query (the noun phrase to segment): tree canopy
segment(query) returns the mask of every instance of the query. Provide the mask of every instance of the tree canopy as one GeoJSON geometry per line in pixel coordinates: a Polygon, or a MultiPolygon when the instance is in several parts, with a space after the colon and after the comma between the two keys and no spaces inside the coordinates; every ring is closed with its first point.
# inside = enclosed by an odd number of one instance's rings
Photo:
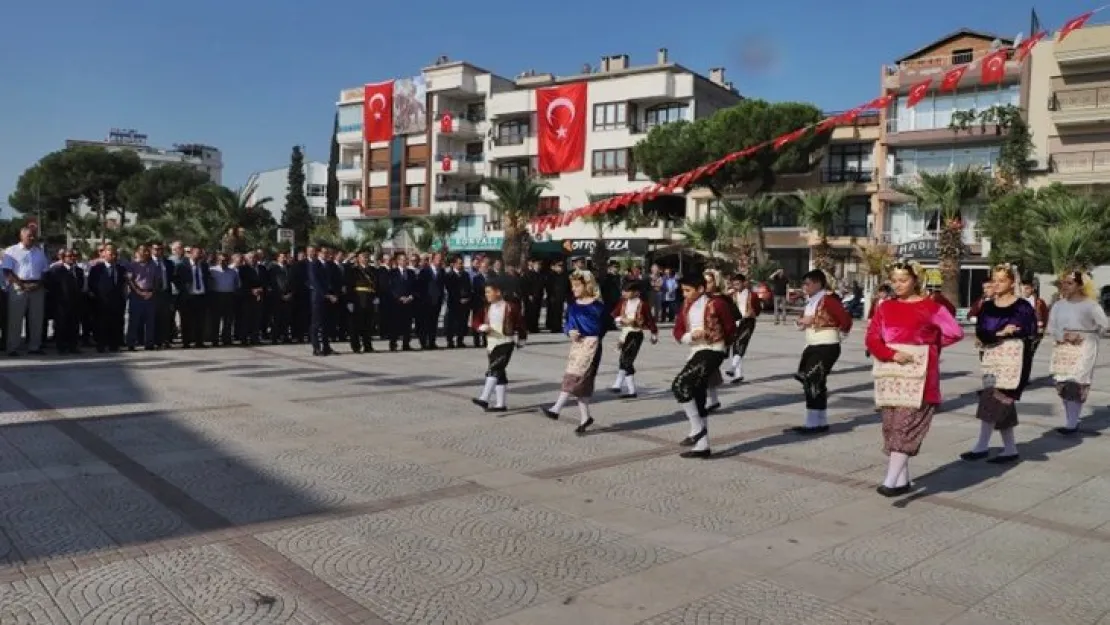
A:
{"type": "Polygon", "coordinates": [[[134,152],[126,150],[110,151],[98,146],[78,146],[54,152],[45,156],[23,173],[17,182],[16,189],[9,197],[9,204],[22,215],[40,215],[44,224],[62,224],[78,202],[83,201],[104,220],[111,213],[117,214],[121,224],[125,221],[128,210],[121,199],[120,188],[123,182],[141,173],[143,166],[134,152]]]}
{"type": "Polygon", "coordinates": [[[305,195],[305,185],[304,154],[299,146],[293,147],[288,173],[288,186],[283,213],[281,219],[282,226],[293,230],[295,243],[303,246],[308,240],[315,222],[305,195]]]}
{"type": "Polygon", "coordinates": [[[168,202],[190,196],[194,191],[210,182],[210,175],[186,164],[169,164],[148,169],[123,181],[119,190],[120,199],[129,212],[140,219],[149,219],[161,216],[168,202]]]}

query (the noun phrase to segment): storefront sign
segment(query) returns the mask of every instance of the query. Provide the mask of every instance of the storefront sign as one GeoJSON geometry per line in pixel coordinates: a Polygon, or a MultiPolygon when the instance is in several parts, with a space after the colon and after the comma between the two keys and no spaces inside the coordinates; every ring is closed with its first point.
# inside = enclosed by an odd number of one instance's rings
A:
{"type": "Polygon", "coordinates": [[[901,244],[896,247],[895,254],[896,258],[903,260],[936,260],[938,257],[938,245],[936,239],[922,239],[901,244]]]}
{"type": "Polygon", "coordinates": [[[448,252],[455,252],[501,251],[504,237],[498,236],[468,237],[460,237],[454,236],[448,238],[448,252]]]}
{"type": "MultiPolygon", "coordinates": [[[[643,254],[647,252],[647,239],[604,239],[609,254],[620,254],[624,253],[643,254]]],[[[569,239],[562,242],[563,251],[568,254],[590,254],[594,251],[597,241],[593,239],[569,239]]]]}

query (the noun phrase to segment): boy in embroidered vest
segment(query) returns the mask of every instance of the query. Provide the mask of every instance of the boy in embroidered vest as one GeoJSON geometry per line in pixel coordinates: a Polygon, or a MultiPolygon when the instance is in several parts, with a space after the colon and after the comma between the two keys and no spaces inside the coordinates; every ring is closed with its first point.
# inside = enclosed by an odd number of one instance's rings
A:
{"type": "Polygon", "coordinates": [[[680,343],[690,346],[692,351],[681,371],[676,376],[672,384],[672,391],[676,399],[681,405],[691,425],[690,434],[679,444],[694,448],[680,455],[685,458],[709,458],[711,454],[706,421],[707,412],[706,405],[711,377],[719,368],[726,357],[728,346],[733,338],[735,323],[724,299],[707,294],[705,277],[701,275],[691,275],[681,280],[684,303],[674,326],[674,336],[680,343]]]}
{"type": "Polygon", "coordinates": [[[642,299],[642,282],[629,279],[622,288],[622,298],[612,310],[612,316],[621,335],[618,342],[619,360],[617,376],[610,390],[614,393],[621,393],[625,385],[628,391],[621,395],[621,399],[630,399],[638,397],[634,379],[635,371],[634,363],[643,342],[645,329],[651,333],[651,343],[656,344],[658,340],[658,329],[649,304],[642,299]]]}
{"type": "Polygon", "coordinates": [[[793,428],[794,432],[805,435],[828,433],[827,408],[827,377],[841,354],[841,341],[852,329],[852,319],[836,295],[831,292],[828,278],[822,270],[813,270],[803,276],[803,289],[808,298],[802,317],[797,322],[797,327],[805,332],[806,346],[801,357],[798,371],[795,376],[803,385],[807,411],[805,425],[793,428]]]}
{"type": "Polygon", "coordinates": [[[757,317],[761,311],[759,298],[754,296],[749,287],[747,279],[743,274],[736,274],[731,279],[731,286],[729,294],[739,314],[736,335],[731,346],[732,355],[730,368],[725,374],[732,378],[732,383],[737,384],[744,380],[742,364],[747,349],[754,332],[757,317]]]}
{"type": "Polygon", "coordinates": [[[527,330],[521,315],[519,304],[505,300],[499,283],[491,282],[486,284],[484,289],[487,305],[475,312],[472,322],[472,329],[480,335],[485,337],[488,354],[488,363],[483,390],[472,402],[489,412],[506,412],[507,369],[515,346],[523,347],[527,337],[527,330]],[[495,398],[490,403],[491,395],[495,398]]]}

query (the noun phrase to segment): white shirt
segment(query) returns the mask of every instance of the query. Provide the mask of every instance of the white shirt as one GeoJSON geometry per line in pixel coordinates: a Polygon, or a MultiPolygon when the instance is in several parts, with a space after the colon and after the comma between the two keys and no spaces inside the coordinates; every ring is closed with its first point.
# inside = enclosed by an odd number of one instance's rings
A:
{"type": "Polygon", "coordinates": [[[10,271],[17,279],[25,281],[40,281],[44,273],[48,270],[50,263],[42,249],[37,246],[26,248],[21,243],[8,247],[4,252],[2,267],[5,271],[10,271]]]}
{"type": "Polygon", "coordinates": [[[625,302],[622,313],[622,319],[636,319],[638,314],[639,308],[641,304],[641,300],[637,298],[625,300],[625,302]]]}
{"type": "Polygon", "coordinates": [[[193,261],[189,261],[190,275],[190,281],[191,285],[190,290],[191,294],[196,295],[204,295],[206,287],[203,272],[199,263],[193,261]]]}
{"type": "Polygon", "coordinates": [[[692,335],[695,330],[704,328],[705,309],[709,299],[703,294],[689,308],[686,316],[687,330],[680,342],[690,345],[693,341],[692,335]]]}
{"type": "Polygon", "coordinates": [[[734,296],[736,304],[742,316],[746,317],[750,316],[750,300],[751,292],[747,289],[743,289],[734,296]]]}
{"type": "Polygon", "coordinates": [[[810,297],[807,301],[803,315],[806,317],[811,317],[815,315],[820,304],[827,292],[828,291],[822,290],[810,297]]]}

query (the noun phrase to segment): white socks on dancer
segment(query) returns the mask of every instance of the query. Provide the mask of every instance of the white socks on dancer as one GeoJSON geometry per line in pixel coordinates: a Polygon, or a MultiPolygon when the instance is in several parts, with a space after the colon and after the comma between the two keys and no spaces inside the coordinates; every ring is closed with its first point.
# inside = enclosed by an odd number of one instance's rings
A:
{"type": "Polygon", "coordinates": [[[627,377],[629,377],[624,370],[618,370],[616,378],[611,388],[614,391],[620,391],[624,384],[627,377]]]}
{"type": "Polygon", "coordinates": [[[992,433],[994,428],[993,424],[984,421],[980,421],[980,431],[978,440],[972,449],[972,453],[982,453],[989,450],[989,445],[992,433]]]}
{"type": "Polygon", "coordinates": [[[577,398],[577,403],[580,415],[580,425],[585,425],[590,418],[588,403],[588,401],[582,398],[577,398]]]}
{"type": "Polygon", "coordinates": [[[827,409],[821,409],[819,410],[815,410],[817,423],[818,427],[828,427],[827,413],[827,409]]]}
{"type": "Polygon", "coordinates": [[[907,454],[898,452],[891,452],[889,457],[888,470],[883,485],[889,488],[894,488],[904,486],[908,483],[908,465],[909,457],[907,454]]]}
{"type": "Polygon", "coordinates": [[[493,407],[498,408],[502,408],[506,406],[506,385],[499,385],[501,384],[495,386],[494,390],[495,394],[495,401],[493,407]]]}
{"type": "Polygon", "coordinates": [[[717,389],[713,388],[709,388],[707,392],[708,406],[712,406],[719,405],[720,401],[718,396],[717,389]]]}
{"type": "MultiPolygon", "coordinates": [[[[697,435],[706,429],[706,421],[699,413],[696,402],[690,401],[685,403],[681,404],[684,411],[691,426],[689,435],[691,438],[697,435]]],[[[709,449],[708,433],[698,440],[693,449],[695,451],[703,451],[709,449]]]]}
{"type": "Polygon", "coordinates": [[[566,404],[570,397],[570,394],[566,392],[560,392],[560,393],[555,403],[550,407],[551,412],[558,413],[564,408],[566,404]]]}
{"type": "Polygon", "coordinates": [[[1082,412],[1083,404],[1079,402],[1065,400],[1063,403],[1065,414],[1066,423],[1065,427],[1070,430],[1078,428],[1082,412]]]}
{"type": "Polygon", "coordinates": [[[637,394],[637,390],[634,379],[634,375],[627,375],[625,379],[625,383],[627,387],[628,394],[633,395],[637,394]]]}
{"type": "Polygon", "coordinates": [[[482,391],[478,398],[481,401],[488,401],[492,394],[497,383],[497,377],[486,377],[484,386],[482,391]]]}
{"type": "Polygon", "coordinates": [[[1014,428],[1009,428],[1001,431],[1000,432],[1003,444],[1003,449],[1000,455],[1003,456],[1013,456],[1018,455],[1018,451],[1016,447],[1014,428]]]}
{"type": "Polygon", "coordinates": [[[731,370],[733,377],[738,378],[743,377],[743,366],[742,357],[738,355],[734,355],[731,360],[731,370]]]}
{"type": "Polygon", "coordinates": [[[815,428],[828,426],[827,415],[827,410],[807,409],[806,413],[805,428],[815,428]]]}

